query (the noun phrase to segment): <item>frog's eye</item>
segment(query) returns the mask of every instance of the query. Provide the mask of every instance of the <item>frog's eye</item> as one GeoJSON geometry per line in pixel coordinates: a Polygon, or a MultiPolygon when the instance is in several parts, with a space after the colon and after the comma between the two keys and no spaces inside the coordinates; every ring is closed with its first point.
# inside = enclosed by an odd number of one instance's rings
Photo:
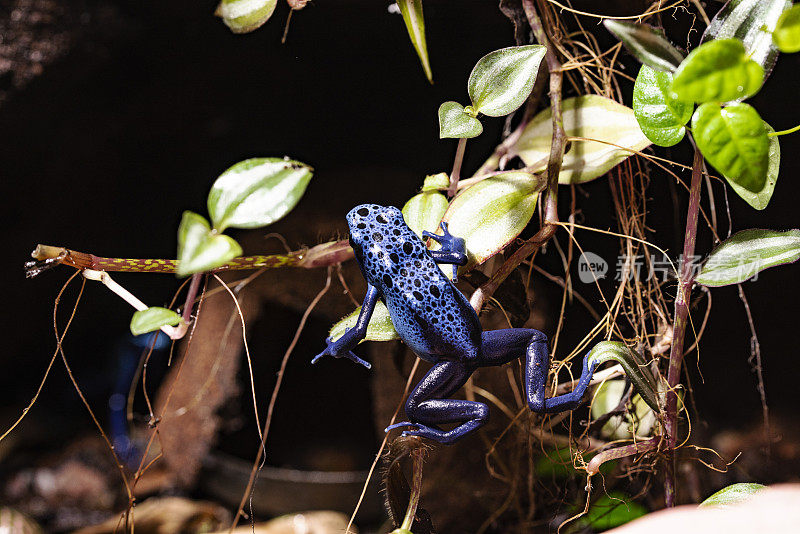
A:
{"type": "Polygon", "coordinates": [[[367,216],[369,213],[369,209],[365,207],[360,208],[362,209],[357,210],[357,214],[363,217],[367,216]]]}

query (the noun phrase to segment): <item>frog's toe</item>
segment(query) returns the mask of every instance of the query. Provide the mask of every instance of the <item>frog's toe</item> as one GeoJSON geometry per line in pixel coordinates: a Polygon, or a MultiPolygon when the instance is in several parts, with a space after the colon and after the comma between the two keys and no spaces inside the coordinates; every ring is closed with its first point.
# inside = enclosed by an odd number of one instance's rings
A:
{"type": "Polygon", "coordinates": [[[422,425],[408,421],[403,421],[405,422],[400,422],[392,424],[385,428],[385,433],[387,433],[392,430],[400,427],[409,426],[416,428],[420,428],[422,425]]]}
{"type": "Polygon", "coordinates": [[[351,351],[347,351],[349,352],[338,356],[341,357],[345,357],[356,363],[361,365],[367,368],[367,369],[371,369],[371,364],[357,356],[356,354],[351,351]]]}
{"type": "Polygon", "coordinates": [[[441,243],[443,236],[433,233],[429,231],[423,231],[423,238],[430,238],[436,241],[441,243]]]}
{"type": "Polygon", "coordinates": [[[404,437],[420,437],[447,444],[452,441],[447,439],[448,434],[438,429],[433,428],[418,424],[414,424],[415,429],[403,431],[401,435],[404,437]]]}

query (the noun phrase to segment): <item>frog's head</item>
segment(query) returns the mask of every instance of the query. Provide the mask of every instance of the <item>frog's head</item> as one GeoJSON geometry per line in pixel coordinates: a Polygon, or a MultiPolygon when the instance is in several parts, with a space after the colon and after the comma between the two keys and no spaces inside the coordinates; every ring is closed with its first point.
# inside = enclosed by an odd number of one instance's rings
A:
{"type": "Polygon", "coordinates": [[[346,216],[350,232],[350,243],[356,254],[357,258],[361,259],[363,250],[368,249],[371,245],[391,236],[395,231],[405,224],[402,213],[398,208],[391,206],[382,206],[374,204],[362,204],[352,209],[346,216]]]}

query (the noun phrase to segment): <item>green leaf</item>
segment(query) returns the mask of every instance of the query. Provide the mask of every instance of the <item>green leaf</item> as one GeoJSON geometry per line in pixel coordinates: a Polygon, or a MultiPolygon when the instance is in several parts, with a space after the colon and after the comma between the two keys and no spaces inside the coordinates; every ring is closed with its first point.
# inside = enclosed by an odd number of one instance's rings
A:
{"type": "MultiPolygon", "coordinates": [[[[656,423],[657,418],[655,412],[644,401],[640,395],[636,394],[631,398],[632,411],[624,414],[611,416],[601,429],[601,433],[608,439],[620,440],[649,436],[656,423]]],[[[597,419],[618,407],[627,386],[625,380],[617,379],[615,380],[608,380],[602,383],[593,397],[591,408],[592,418],[597,419]]]]}
{"type": "Polygon", "coordinates": [[[284,216],[293,209],[303,195],[312,176],[312,170],[309,166],[292,160],[277,158],[253,158],[239,162],[228,169],[214,182],[208,197],[208,209],[215,229],[221,232],[229,227],[240,228],[254,228],[271,224],[284,216]]]}
{"type": "Polygon", "coordinates": [[[754,95],[760,88],[764,78],[764,70],[759,64],[749,58],[741,41],[734,39],[708,41],[691,52],[674,73],[672,87],[675,98],[690,102],[727,102],[754,95]]]}
{"type": "Polygon", "coordinates": [[[788,10],[783,12],[778,20],[774,31],[772,35],[773,42],[781,52],[792,53],[800,51],[800,5],[794,5],[788,10]]]}
{"type": "MultiPolygon", "coordinates": [[[[631,109],[612,100],[598,95],[587,95],[564,100],[562,108],[563,125],[567,136],[592,139],[597,141],[572,140],[563,160],[562,168],[559,178],[559,184],[572,184],[588,182],[601,176],[637,151],[641,151],[651,144],[650,140],[644,135],[631,109]]],[[[513,155],[518,155],[534,173],[546,169],[552,138],[552,109],[548,108],[534,117],[529,123],[511,151],[513,155]]]]}
{"type": "Polygon", "coordinates": [[[595,532],[611,529],[634,520],[647,514],[647,509],[636,501],[628,494],[618,491],[610,491],[599,496],[591,505],[587,514],[578,520],[578,525],[584,528],[589,527],[595,532]]]}
{"type": "Polygon", "coordinates": [[[692,122],[693,134],[697,145],[706,159],[730,182],[734,182],[752,192],[760,192],[765,186],[769,163],[769,153],[770,143],[767,133],[767,127],[754,108],[746,103],[733,104],[723,108],[718,103],[706,103],[699,106],[693,115],[692,122]]]}
{"type": "Polygon", "coordinates": [[[595,362],[599,364],[608,361],[613,360],[620,364],[637,391],[645,402],[655,411],[660,411],[658,399],[658,391],[656,379],[648,365],[640,355],[621,342],[604,341],[597,344],[591,349],[587,362],[590,363],[595,362]]]}
{"type": "Polygon", "coordinates": [[[425,33],[425,26],[423,14],[422,0],[397,0],[397,4],[404,20],[410,38],[419,58],[429,83],[433,83],[432,71],[430,66],[425,33]]]}
{"type": "Polygon", "coordinates": [[[756,493],[767,487],[757,483],[737,483],[728,486],[718,491],[699,504],[700,507],[726,507],[738,504],[747,501],[756,493]]]}
{"type": "Polygon", "coordinates": [[[450,179],[447,173],[438,173],[434,175],[429,175],[425,177],[421,192],[442,190],[448,188],[450,179]]]}
{"type": "Polygon", "coordinates": [[[749,229],[737,233],[722,243],[712,251],[695,280],[699,284],[711,287],[715,287],[741,283],[770,267],[796,262],[800,256],[800,230],[795,229],[782,232],[762,229],[749,229]]]}
{"type": "Polygon", "coordinates": [[[133,335],[139,335],[158,330],[163,326],[175,326],[179,324],[182,319],[180,315],[173,311],[162,307],[149,307],[147,309],[135,312],[131,320],[130,326],[130,330],[133,335]]]}
{"type": "Polygon", "coordinates": [[[685,134],[685,125],[691,118],[694,104],[682,102],[673,98],[670,89],[672,81],[672,73],[655,70],[646,65],[642,65],[634,85],[633,100],[633,111],[638,123],[646,137],[656,145],[665,147],[672,146],[681,141],[685,134]]]}
{"type": "MultiPolygon", "coordinates": [[[[388,310],[383,302],[379,300],[376,304],[373,314],[368,325],[366,336],[363,341],[388,341],[400,338],[398,335],[391,320],[388,310]]],[[[340,338],[348,328],[354,328],[361,310],[360,306],[351,313],[332,326],[329,337],[334,341],[340,338]]]]}
{"type": "Polygon", "coordinates": [[[277,4],[277,0],[222,0],[218,5],[214,15],[222,18],[224,23],[234,33],[238,34],[251,32],[263,25],[271,16],[274,11],[277,4]]]}
{"type": "Polygon", "coordinates": [[[482,125],[478,119],[466,112],[464,107],[457,102],[449,101],[442,104],[438,110],[440,138],[470,138],[475,137],[481,134],[483,130],[482,125]]]}
{"type": "Polygon", "coordinates": [[[178,265],[176,271],[177,276],[184,277],[190,274],[211,270],[242,254],[242,249],[236,241],[229,237],[212,230],[204,217],[190,211],[185,211],[178,230],[178,265]]]}
{"type": "MultiPolygon", "coordinates": [[[[780,144],[778,136],[769,137],[769,144],[768,165],[766,179],[763,188],[757,192],[752,192],[733,181],[728,182],[734,191],[743,199],[754,208],[758,210],[763,210],[768,205],[773,193],[779,175],[780,161],[780,144]]],[[[768,133],[775,132],[769,125],[765,123],[768,133]]]]}
{"type": "Polygon", "coordinates": [[[602,21],[608,30],[623,43],[627,50],[643,64],[657,71],[664,72],[673,72],[684,58],[683,54],[669,42],[662,30],[658,30],[649,25],[642,23],[635,23],[609,19],[602,21]]]}
{"type": "Polygon", "coordinates": [[[717,14],[704,32],[701,43],[716,39],[725,39],[734,38],[742,41],[751,59],[759,64],[764,69],[765,77],[771,72],[777,58],[778,51],[772,42],[771,34],[782,12],[791,6],[791,0],[729,0],[717,14]]]}
{"type": "Polygon", "coordinates": [[[465,238],[468,257],[467,269],[486,260],[507,246],[523,230],[530,220],[535,210],[538,193],[545,185],[543,180],[525,172],[511,171],[481,181],[466,189],[452,201],[443,218],[449,225],[449,231],[455,236],[465,238]]]}
{"type": "Polygon", "coordinates": [[[508,115],[522,105],[531,93],[541,63],[547,49],[539,44],[505,48],[491,52],[479,60],[469,76],[468,89],[473,108],[484,115],[496,117],[508,115]]]}
{"type": "Polygon", "coordinates": [[[437,191],[429,191],[419,193],[410,199],[404,206],[402,210],[403,217],[407,225],[421,238],[424,230],[435,233],[444,214],[448,207],[448,201],[444,194],[437,191]]]}

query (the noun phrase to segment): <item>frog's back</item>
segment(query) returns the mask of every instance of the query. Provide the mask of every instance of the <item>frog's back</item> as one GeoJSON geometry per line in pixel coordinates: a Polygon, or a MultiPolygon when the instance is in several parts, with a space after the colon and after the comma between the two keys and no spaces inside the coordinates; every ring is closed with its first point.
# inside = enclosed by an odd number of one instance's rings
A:
{"type": "Polygon", "coordinates": [[[396,330],[405,343],[421,357],[430,361],[436,361],[441,358],[475,358],[480,348],[481,328],[476,314],[465,297],[450,281],[438,266],[422,241],[406,224],[397,208],[372,205],[357,206],[348,216],[351,229],[351,239],[364,275],[369,283],[377,287],[389,311],[396,330]]]}

